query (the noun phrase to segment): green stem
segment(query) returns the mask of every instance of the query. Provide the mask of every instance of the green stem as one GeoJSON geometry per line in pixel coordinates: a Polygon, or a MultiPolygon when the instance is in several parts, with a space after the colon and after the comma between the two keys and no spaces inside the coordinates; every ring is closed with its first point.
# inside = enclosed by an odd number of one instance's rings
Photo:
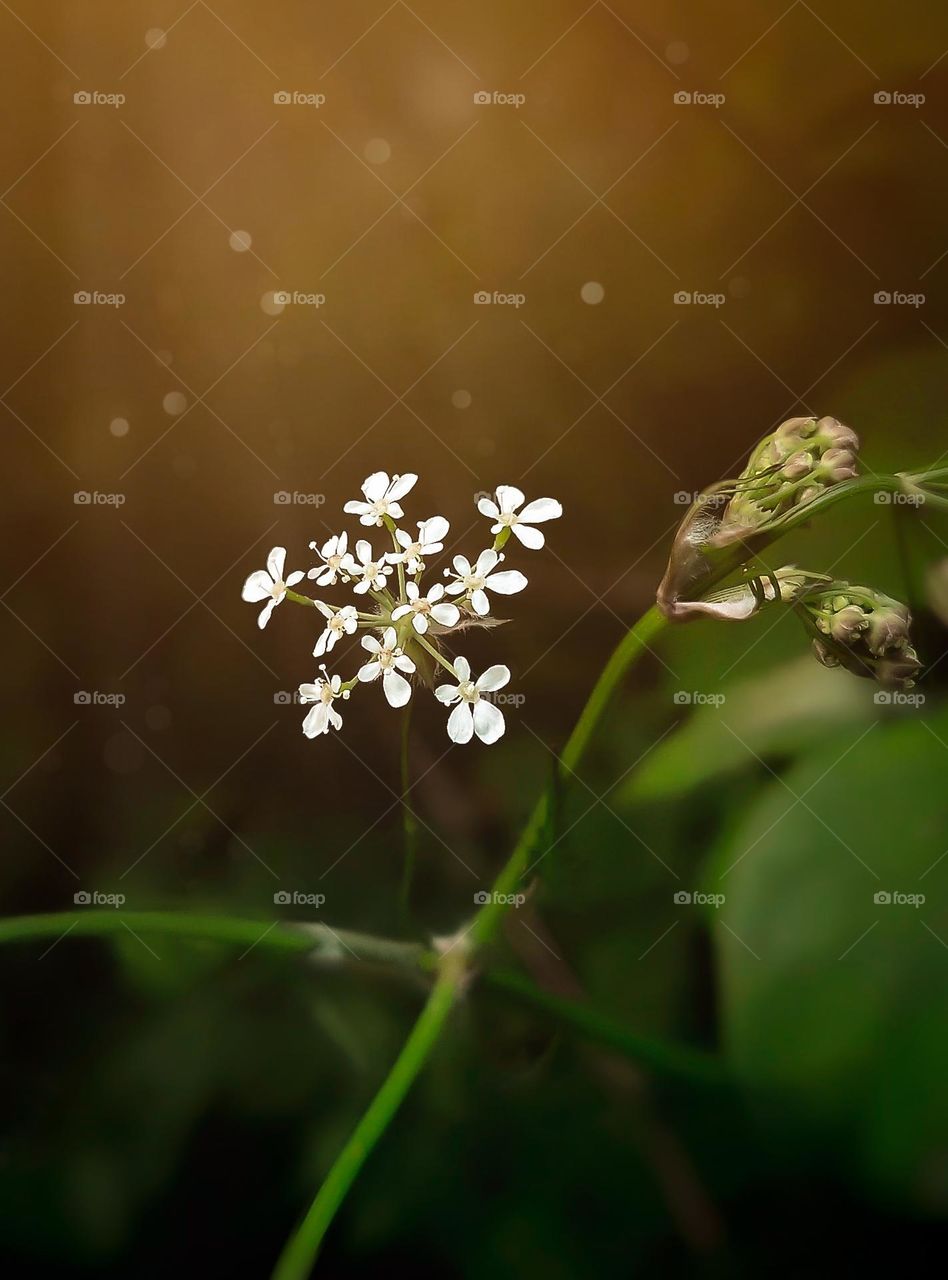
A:
{"type": "Polygon", "coordinates": [[[368,1156],[386,1130],[434,1046],[453,1005],[464,971],[463,957],[458,954],[456,963],[442,963],[441,972],[421,1013],[389,1073],[330,1170],[309,1210],[283,1250],[272,1274],[272,1280],[304,1280],[309,1274],[330,1224],[368,1156]]]}
{"type": "MultiPolygon", "coordinates": [[[[530,856],[545,825],[548,798],[545,794],[538,802],[510,858],[495,881],[495,891],[443,958],[441,973],[391,1071],[332,1166],[307,1215],[289,1241],[275,1269],[272,1280],[304,1280],[309,1275],[327,1229],[368,1155],[387,1129],[410,1086],[421,1071],[452,1008],[468,966],[467,939],[476,944],[486,942],[494,933],[507,904],[497,895],[512,894],[528,865],[530,856]]],[[[560,767],[568,773],[578,765],[615,689],[627,671],[668,623],[654,605],[628,632],[610,658],[595,685],[562,754],[560,767]]]]}
{"type": "Polygon", "coordinates": [[[429,642],[421,635],[417,633],[412,638],[444,667],[452,676],[455,680],[459,679],[452,663],[447,659],[429,642]]]}
{"type": "Polygon", "coordinates": [[[401,755],[401,804],[404,845],[403,854],[404,858],[403,871],[399,895],[399,914],[404,928],[410,920],[410,897],[417,845],[417,824],[407,801],[411,786],[410,763],[410,731],[412,703],[410,700],[402,716],[401,755]]]}
{"type": "Polygon", "coordinates": [[[114,934],[168,935],[256,948],[306,952],[332,959],[392,963],[423,970],[432,968],[432,954],[416,944],[381,938],[350,930],[334,928],[319,922],[281,922],[222,916],[155,911],[125,911],[117,908],[48,913],[0,919],[0,943],[82,936],[99,936],[114,934]]]}

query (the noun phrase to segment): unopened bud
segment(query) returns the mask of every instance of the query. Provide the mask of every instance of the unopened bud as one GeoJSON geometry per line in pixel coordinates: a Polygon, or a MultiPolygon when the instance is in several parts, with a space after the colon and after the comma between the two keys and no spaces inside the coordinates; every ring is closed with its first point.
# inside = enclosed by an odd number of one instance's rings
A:
{"type": "Polygon", "coordinates": [[[825,666],[841,666],[856,674],[871,678],[886,686],[911,687],[922,665],[910,641],[910,614],[905,606],[874,589],[837,582],[828,588],[812,590],[801,599],[799,609],[813,635],[815,656],[825,666]]]}

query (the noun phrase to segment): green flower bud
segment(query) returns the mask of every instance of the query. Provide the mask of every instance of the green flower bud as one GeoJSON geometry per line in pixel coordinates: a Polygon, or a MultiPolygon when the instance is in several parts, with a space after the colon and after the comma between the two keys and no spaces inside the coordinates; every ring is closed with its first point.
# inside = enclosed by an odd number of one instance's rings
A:
{"type": "Polygon", "coordinates": [[[797,609],[814,638],[813,646],[815,655],[824,666],[841,666],[855,674],[871,678],[883,685],[910,688],[922,665],[910,641],[910,613],[903,604],[874,589],[842,583],[835,583],[830,586],[811,590],[797,600],[797,609]]]}

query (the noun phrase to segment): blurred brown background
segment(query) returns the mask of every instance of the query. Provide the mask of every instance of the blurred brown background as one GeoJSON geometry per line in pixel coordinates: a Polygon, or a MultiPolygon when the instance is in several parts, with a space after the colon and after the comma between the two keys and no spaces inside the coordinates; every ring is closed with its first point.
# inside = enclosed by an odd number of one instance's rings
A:
{"type": "MultiPolygon", "coordinates": [[[[944,448],[948,168],[948,14],[934,4],[680,3],[331,3],[165,2],[74,6],[41,1],[0,8],[6,70],[0,89],[6,119],[0,221],[6,285],[0,379],[7,464],[3,631],[8,687],[4,733],[5,910],[54,908],[82,888],[122,889],[131,907],[226,898],[266,915],[278,884],[323,891],[344,923],[390,926],[397,845],[397,719],[371,691],[350,703],[344,739],[304,742],[300,709],[273,700],[313,674],[311,619],[287,605],[261,637],[239,587],[275,543],[289,547],[288,569],[310,566],[307,544],[339,527],[342,504],[375,468],[419,472],[408,515],[447,514],[460,551],[477,552],[472,495],[503,482],[562,499],[566,510],[542,554],[523,553],[531,588],[510,602],[511,627],[471,642],[472,658],[504,656],[526,701],[496,754],[453,750],[418,787],[417,807],[457,858],[431,837],[424,884],[459,887],[455,921],[503,847],[501,779],[522,768],[524,807],[550,760],[531,732],[556,747],[623,626],[649,604],[680,507],[673,498],[729,473],[757,436],[791,413],[833,413],[859,429],[871,466],[932,461],[944,448]],[[326,495],[323,507],[275,503],[278,491],[326,495]],[[75,704],[77,691],[124,695],[124,706],[75,704]],[[522,305],[474,303],[480,290],[523,296],[522,305]],[[320,306],[274,301],[277,292],[325,296],[320,306]],[[875,303],[877,291],[924,296],[924,303],[875,303]],[[74,302],[79,291],[125,296],[121,304],[74,302]],[[76,504],[77,491],[123,499],[76,504]],[[676,304],[679,291],[715,298],[676,304]]],[[[446,747],[442,712],[427,699],[415,723],[417,770],[428,769],[446,747]]],[[[870,532],[849,563],[872,563],[882,535],[870,532]]]]}

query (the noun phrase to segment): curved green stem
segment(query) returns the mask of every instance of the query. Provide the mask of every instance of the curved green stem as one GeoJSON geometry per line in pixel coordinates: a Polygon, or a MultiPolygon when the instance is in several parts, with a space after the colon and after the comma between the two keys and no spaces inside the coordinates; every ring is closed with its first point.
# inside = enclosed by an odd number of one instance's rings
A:
{"type": "Polygon", "coordinates": [[[456,962],[447,963],[453,952],[443,960],[441,972],[421,1013],[389,1073],[331,1168],[309,1210],[281,1253],[272,1275],[272,1280],[304,1280],[309,1274],[330,1224],[368,1156],[386,1130],[434,1046],[453,1005],[464,971],[463,957],[459,954],[456,962]]]}
{"type": "MultiPolygon", "coordinates": [[[[454,1004],[468,966],[467,939],[476,944],[488,940],[496,930],[507,903],[500,895],[512,894],[528,866],[530,856],[545,825],[548,799],[545,794],[536,806],[514,850],[495,882],[495,891],[443,957],[441,974],[388,1076],[332,1166],[307,1215],[288,1242],[273,1274],[273,1280],[304,1280],[309,1275],[327,1229],[368,1155],[387,1129],[411,1084],[421,1071],[454,1004]]],[[[600,676],[561,755],[561,767],[565,772],[574,769],[584,754],[591,737],[621,679],[668,623],[654,605],[629,631],[613,653],[600,676]]]]}

